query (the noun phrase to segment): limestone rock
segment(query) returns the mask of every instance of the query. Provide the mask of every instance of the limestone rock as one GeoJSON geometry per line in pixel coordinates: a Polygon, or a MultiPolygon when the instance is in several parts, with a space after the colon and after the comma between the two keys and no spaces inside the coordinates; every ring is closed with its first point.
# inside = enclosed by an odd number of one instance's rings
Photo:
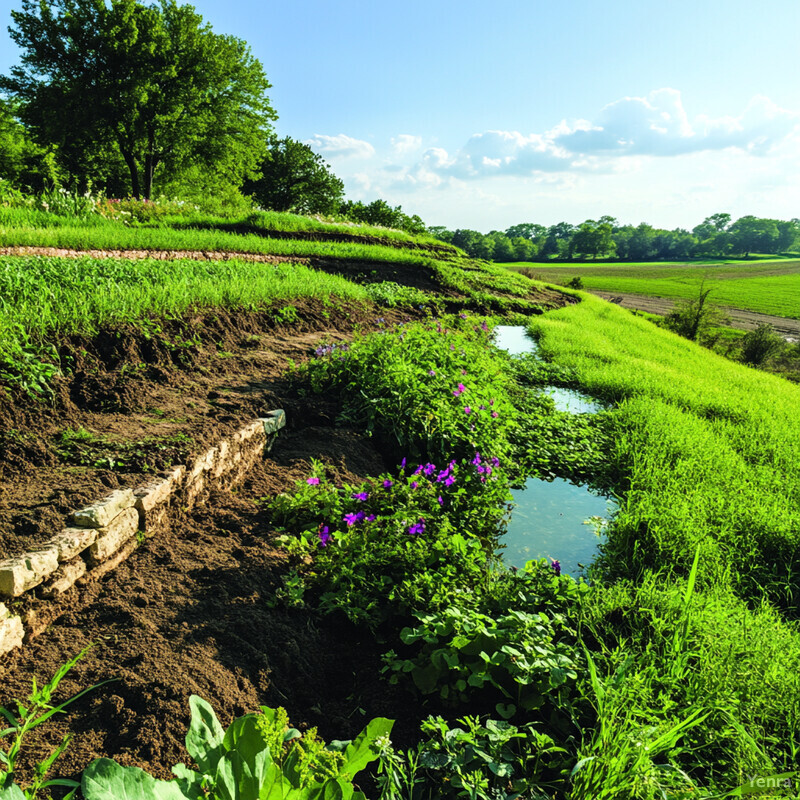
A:
{"type": "Polygon", "coordinates": [[[56,547],[58,552],[58,561],[63,563],[70,560],[93,544],[97,538],[98,533],[96,528],[66,528],[47,543],[56,547]]]}
{"type": "Polygon", "coordinates": [[[80,578],[86,573],[87,569],[86,563],[82,558],[77,558],[70,562],[61,565],[50,581],[42,588],[41,593],[42,597],[49,599],[55,599],[72,587],[76,582],[80,578]]]}
{"type": "Polygon", "coordinates": [[[15,648],[22,646],[24,635],[24,629],[20,617],[10,613],[4,604],[0,603],[0,656],[5,655],[15,648]]]}
{"type": "Polygon", "coordinates": [[[135,503],[135,497],[131,489],[121,489],[113,492],[102,500],[72,514],[72,521],[77,527],[92,528],[102,528],[107,526],[124,511],[133,507],[135,503]]]}
{"type": "Polygon", "coordinates": [[[187,469],[181,464],[170,472],[167,476],[149,483],[136,489],[134,493],[136,498],[135,507],[141,512],[147,512],[169,500],[174,492],[178,489],[187,469]]]}
{"type": "Polygon", "coordinates": [[[267,435],[275,434],[286,425],[286,417],[284,409],[278,409],[268,413],[263,419],[264,430],[267,435]]]}
{"type": "Polygon", "coordinates": [[[0,561],[0,596],[16,597],[39,584],[58,569],[58,548],[51,545],[38,550],[0,561]]]}
{"type": "Polygon", "coordinates": [[[88,552],[91,563],[96,565],[102,562],[115,553],[121,546],[135,535],[138,529],[139,521],[139,513],[135,508],[129,507],[124,510],[106,526],[98,530],[98,537],[95,543],[89,548],[88,552]]]}

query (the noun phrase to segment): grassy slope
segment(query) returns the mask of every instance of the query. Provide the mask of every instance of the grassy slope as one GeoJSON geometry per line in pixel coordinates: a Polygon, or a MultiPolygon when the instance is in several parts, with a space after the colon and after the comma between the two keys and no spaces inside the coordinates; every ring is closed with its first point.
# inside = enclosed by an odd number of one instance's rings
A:
{"type": "Polygon", "coordinates": [[[575,276],[580,276],[587,290],[631,293],[681,299],[692,299],[697,297],[701,281],[705,280],[705,288],[712,288],[711,300],[716,303],[758,312],[793,318],[800,318],[800,260],[780,260],[709,262],[694,264],[665,263],[585,264],[567,264],[560,266],[545,264],[511,264],[509,268],[530,270],[543,279],[564,282],[575,276]]]}
{"type": "MultiPolygon", "coordinates": [[[[240,261],[144,260],[0,256],[0,375],[6,379],[27,375],[22,384],[33,387],[48,374],[47,362],[53,361],[50,346],[63,333],[94,333],[101,325],[182,313],[192,306],[254,307],[306,296],[372,300],[384,305],[429,304],[434,297],[387,281],[365,288],[353,282],[297,263],[278,265],[240,261]]],[[[324,241],[270,237],[267,229],[285,224],[285,232],[333,230],[337,237],[343,237],[349,226],[329,226],[293,215],[260,213],[248,217],[248,230],[261,226],[262,234],[230,232],[230,227],[239,223],[204,218],[205,229],[183,227],[187,219],[174,216],[163,222],[135,226],[97,216],[61,216],[39,211],[0,208],[0,245],[50,246],[82,250],[152,250],[274,254],[289,257],[311,257],[369,273],[371,265],[385,265],[413,276],[416,270],[466,304],[484,308],[501,308],[510,303],[519,308],[535,308],[535,285],[528,279],[491,264],[472,262],[462,252],[447,247],[429,250],[429,237],[414,237],[402,232],[358,227],[349,241],[324,241]],[[381,230],[390,245],[363,239],[365,232],[381,230]]]]}
{"type": "Polygon", "coordinates": [[[330,237],[339,235],[365,237],[401,244],[433,246],[443,251],[458,252],[455,248],[425,234],[413,235],[403,231],[361,224],[323,222],[317,218],[282,212],[262,211],[223,217],[197,212],[189,209],[161,214],[156,213],[149,219],[135,223],[130,214],[119,213],[118,219],[109,218],[97,213],[87,213],[79,216],[49,212],[41,209],[0,207],[0,227],[18,229],[77,227],[105,228],[117,230],[122,226],[130,224],[152,228],[165,228],[182,229],[189,228],[230,230],[240,228],[250,228],[255,233],[279,232],[283,233],[316,234],[330,237]]]}
{"type": "Polygon", "coordinates": [[[621,403],[617,456],[632,486],[623,503],[608,558],[618,572],[634,574],[648,567],[686,573],[698,545],[703,555],[701,572],[707,583],[730,580],[746,598],[765,594],[788,609],[800,590],[796,563],[800,544],[800,388],[778,378],[728,361],[611,304],[583,294],[584,302],[530,321],[545,355],[576,370],[582,384],[592,393],[621,403]]]}

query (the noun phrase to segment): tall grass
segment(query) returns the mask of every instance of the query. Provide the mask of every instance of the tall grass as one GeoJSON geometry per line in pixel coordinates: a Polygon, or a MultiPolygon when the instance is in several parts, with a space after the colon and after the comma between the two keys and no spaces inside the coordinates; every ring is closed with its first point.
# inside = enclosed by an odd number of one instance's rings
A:
{"type": "Polygon", "coordinates": [[[217,307],[254,308],[302,297],[337,297],[354,300],[368,300],[365,289],[343,278],[326,274],[298,264],[264,264],[237,261],[143,260],[74,258],[0,257],[0,377],[18,383],[29,391],[41,392],[53,373],[54,352],[51,344],[61,335],[74,333],[91,334],[104,325],[179,314],[192,307],[217,307]]]}
{"type": "Polygon", "coordinates": [[[800,388],[783,380],[728,361],[615,306],[585,295],[582,303],[530,321],[545,356],[575,370],[582,384],[593,394],[618,403],[615,455],[620,473],[627,476],[627,490],[605,552],[605,568],[615,575],[637,575],[650,568],[664,568],[678,575],[687,573],[697,547],[701,553],[700,577],[704,585],[731,584],[743,598],[767,597],[794,616],[800,593],[800,388]]]}
{"type": "MultiPolygon", "coordinates": [[[[97,208],[105,213],[88,210],[83,213],[60,213],[40,207],[18,208],[0,206],[0,225],[19,230],[38,228],[104,228],[122,230],[131,225],[164,230],[215,230],[220,233],[249,231],[266,237],[271,233],[350,237],[376,239],[376,244],[386,241],[411,247],[418,245],[433,246],[440,250],[459,254],[458,249],[427,235],[413,235],[403,231],[369,225],[325,221],[321,219],[284,212],[260,211],[222,216],[201,212],[186,204],[179,205],[139,204],[134,201],[125,201],[116,205],[110,201],[98,202],[97,208]],[[132,208],[132,212],[123,209],[132,208]]],[[[90,204],[87,209],[95,208],[90,204]]]]}

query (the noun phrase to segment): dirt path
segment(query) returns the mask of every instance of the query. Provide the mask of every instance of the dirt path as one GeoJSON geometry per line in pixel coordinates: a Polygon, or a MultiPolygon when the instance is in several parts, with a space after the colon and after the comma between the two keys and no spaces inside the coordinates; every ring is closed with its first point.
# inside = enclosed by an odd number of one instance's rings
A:
{"type": "Polygon", "coordinates": [[[93,249],[83,250],[49,247],[16,246],[14,247],[0,247],[0,256],[33,256],[75,258],[83,257],[100,258],[118,258],[134,260],[148,258],[163,260],[173,260],[177,259],[222,261],[235,259],[263,263],[308,263],[308,259],[300,257],[218,251],[182,250],[99,250],[93,249]]]}
{"type": "MultiPolygon", "coordinates": [[[[721,310],[729,319],[732,327],[744,330],[754,330],[758,325],[768,324],[783,337],[793,339],[800,339],[800,320],[796,320],[753,312],[726,306],[720,306],[721,310]]],[[[618,304],[625,308],[642,311],[649,313],[663,315],[669,313],[675,305],[675,300],[654,296],[604,292],[597,291],[592,293],[602,298],[618,304]]]]}
{"type": "Polygon", "coordinates": [[[359,630],[342,619],[321,618],[306,610],[270,606],[287,565],[286,556],[273,542],[277,535],[256,500],[294,487],[295,480],[308,476],[312,457],[324,461],[337,481],[356,481],[359,476],[378,473],[385,467],[372,442],[341,428],[300,425],[280,435],[271,455],[235,491],[216,494],[168,532],[149,541],[111,574],[76,597],[73,608],[21,651],[15,651],[0,668],[0,705],[9,705],[11,698],[27,696],[32,676],[48,678],[65,660],[93,642],[95,646],[64,683],[60,698],[102,681],[114,680],[91,692],[30,739],[25,767],[43,758],[68,732],[74,737],[56,767],[57,774],[75,776],[95,757],[106,756],[169,779],[171,766],[186,759],[184,740],[189,720],[189,695],[198,693],[211,703],[225,726],[236,716],[255,711],[262,705],[285,706],[297,727],[318,726],[324,738],[352,738],[374,715],[396,717],[396,709],[409,704],[380,679],[381,651],[367,629],[359,630]]]}

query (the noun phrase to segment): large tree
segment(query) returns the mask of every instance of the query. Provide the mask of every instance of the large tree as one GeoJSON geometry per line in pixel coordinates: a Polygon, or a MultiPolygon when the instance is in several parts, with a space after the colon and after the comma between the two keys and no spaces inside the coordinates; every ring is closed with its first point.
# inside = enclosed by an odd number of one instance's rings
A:
{"type": "Polygon", "coordinates": [[[265,92],[270,87],[261,65],[251,54],[246,44],[235,37],[215,34],[192,7],[167,0],[148,6],[133,0],[22,0],[22,10],[12,12],[11,36],[22,50],[21,63],[0,80],[0,87],[18,99],[20,117],[41,143],[54,144],[64,153],[84,153],[90,160],[122,158],[130,175],[130,193],[149,198],[158,169],[173,172],[200,164],[239,182],[260,163],[271,121],[276,118],[265,92]]]}
{"type": "Polygon", "coordinates": [[[335,213],[343,196],[344,190],[343,182],[332,172],[328,164],[307,145],[288,137],[271,142],[267,156],[261,167],[261,175],[245,184],[242,191],[252,195],[262,206],[277,211],[292,211],[303,214],[321,213],[326,214],[335,213]]]}

